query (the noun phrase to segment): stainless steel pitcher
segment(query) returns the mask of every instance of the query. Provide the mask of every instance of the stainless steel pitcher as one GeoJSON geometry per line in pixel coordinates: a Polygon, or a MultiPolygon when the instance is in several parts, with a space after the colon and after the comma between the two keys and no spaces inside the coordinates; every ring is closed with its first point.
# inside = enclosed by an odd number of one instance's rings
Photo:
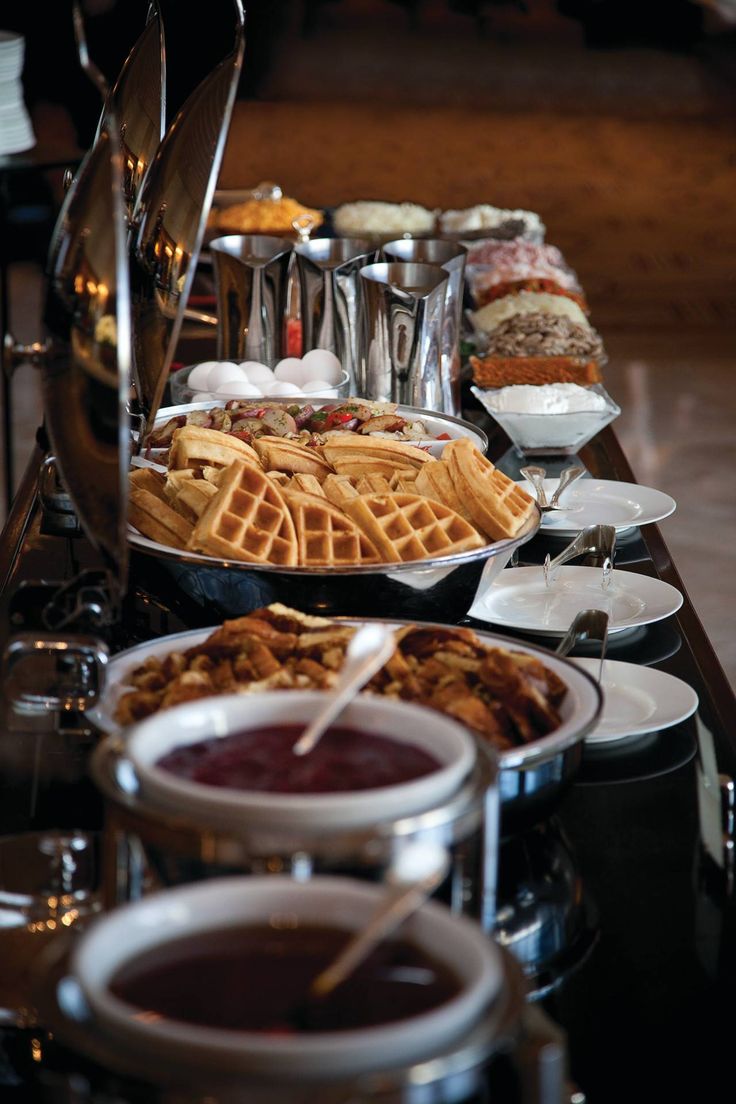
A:
{"type": "Polygon", "coordinates": [[[316,239],[294,246],[300,287],[300,313],[302,322],[303,353],[315,348],[329,349],[340,359],[343,369],[349,373],[351,393],[357,383],[357,365],[359,338],[359,270],[375,261],[378,251],[365,239],[316,239]]]}
{"type": "Polygon", "coordinates": [[[210,248],[213,259],[219,319],[217,349],[217,358],[234,361],[255,360],[273,366],[284,354],[284,320],[289,262],[293,244],[286,239],[265,235],[228,235],[211,241],[210,248]]]}
{"type": "Polygon", "coordinates": [[[428,409],[443,410],[441,354],[443,325],[448,279],[448,273],[436,265],[408,263],[377,263],[361,269],[361,310],[360,391],[365,397],[382,401],[391,401],[428,409]]]}
{"type": "Polygon", "coordinates": [[[441,364],[442,411],[458,416],[461,412],[461,365],[459,347],[464,286],[464,278],[467,250],[459,243],[436,239],[399,239],[385,244],[381,249],[388,262],[422,263],[436,265],[448,273],[448,278],[442,335],[441,364]]]}

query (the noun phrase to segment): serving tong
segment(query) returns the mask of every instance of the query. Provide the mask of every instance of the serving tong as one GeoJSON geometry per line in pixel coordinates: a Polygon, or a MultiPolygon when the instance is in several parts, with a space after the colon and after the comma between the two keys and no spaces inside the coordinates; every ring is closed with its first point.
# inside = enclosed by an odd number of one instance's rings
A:
{"type": "Polygon", "coordinates": [[[582,529],[568,546],[553,559],[547,553],[543,566],[545,584],[548,588],[552,584],[556,570],[563,564],[582,555],[593,554],[602,558],[602,589],[606,590],[610,585],[612,576],[616,537],[615,527],[610,525],[594,525],[582,529]]]}
{"type": "Polygon", "coordinates": [[[567,656],[579,644],[594,641],[600,642],[600,664],[598,676],[598,682],[602,685],[608,637],[609,614],[599,609],[586,609],[580,611],[575,617],[568,630],[556,649],[556,654],[562,657],[567,656]]]}
{"type": "Polygon", "coordinates": [[[535,491],[538,507],[542,513],[557,510],[561,510],[568,513],[578,512],[583,506],[566,508],[558,505],[559,499],[563,492],[574,482],[584,474],[585,468],[575,465],[566,469],[561,473],[558,484],[553,493],[551,499],[547,500],[544,482],[546,475],[546,470],[540,466],[530,465],[520,469],[520,474],[526,478],[535,491]]]}

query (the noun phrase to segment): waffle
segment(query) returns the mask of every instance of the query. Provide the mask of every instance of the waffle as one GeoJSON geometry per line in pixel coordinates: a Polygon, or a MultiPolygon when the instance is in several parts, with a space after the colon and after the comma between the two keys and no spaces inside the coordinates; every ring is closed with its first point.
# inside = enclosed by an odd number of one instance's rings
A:
{"type": "Polygon", "coordinates": [[[443,451],[443,461],[448,464],[455,491],[469,513],[475,525],[492,540],[500,540],[514,537],[534,514],[536,507],[533,499],[482,455],[467,437],[448,442],[443,451]]]}
{"type": "Polygon", "coordinates": [[[375,438],[358,436],[351,439],[347,437],[330,438],[324,446],[323,452],[325,459],[337,469],[336,460],[341,459],[378,460],[393,461],[393,467],[417,468],[430,460],[430,456],[420,448],[414,445],[381,438],[375,438]]]}
{"type": "Polygon", "coordinates": [[[345,511],[371,539],[386,562],[403,562],[450,555],[482,546],[484,542],[472,526],[451,509],[443,504],[419,495],[394,493],[381,495],[360,495],[346,501],[343,507],[345,511]]]}
{"type": "Polygon", "coordinates": [[[169,468],[173,470],[211,466],[218,468],[228,467],[236,458],[260,466],[258,455],[250,445],[236,437],[225,434],[218,430],[189,425],[174,432],[169,457],[169,468]]]}
{"type": "Polygon", "coordinates": [[[344,509],[344,503],[348,500],[357,497],[358,493],[354,486],[354,482],[349,476],[337,474],[332,474],[327,477],[322,485],[323,492],[329,500],[340,509],[344,509]]]}
{"type": "Polygon", "coordinates": [[[355,483],[355,488],[358,494],[386,494],[391,492],[391,488],[388,480],[382,475],[368,473],[366,475],[359,477],[355,483]]]}
{"type": "Polygon", "coordinates": [[[332,468],[313,447],[306,446],[298,442],[279,437],[264,436],[255,439],[254,443],[258,454],[266,470],[275,470],[295,474],[306,474],[313,475],[321,481],[331,472],[332,468]]]}
{"type": "Polygon", "coordinates": [[[365,456],[364,454],[352,453],[345,456],[339,456],[332,461],[335,472],[357,481],[362,478],[375,477],[383,478],[388,484],[397,472],[407,470],[402,468],[397,468],[396,460],[390,458],[365,456]]]}
{"type": "Polygon", "coordinates": [[[218,492],[218,486],[203,479],[191,479],[183,482],[174,502],[174,506],[183,514],[191,517],[194,522],[201,516],[211,500],[218,492]]]}
{"type": "Polygon", "coordinates": [[[423,466],[418,472],[414,487],[414,492],[419,493],[443,503],[451,508],[472,525],[473,518],[456,492],[450,473],[449,464],[439,459],[423,466]]]}
{"type": "Polygon", "coordinates": [[[293,522],[280,489],[269,477],[246,461],[233,462],[221,478],[219,489],[196,524],[189,543],[189,549],[219,557],[250,562],[271,563],[282,566],[294,566],[298,563],[297,540],[293,522]]]}
{"type": "Polygon", "coordinates": [[[128,521],[144,536],[158,543],[181,549],[186,548],[192,533],[192,523],[183,517],[164,500],[145,488],[138,487],[133,483],[130,488],[128,506],[128,521]]]}
{"type": "Polygon", "coordinates": [[[353,521],[325,498],[320,499],[314,495],[288,490],[284,494],[296,529],[300,566],[346,566],[376,563],[382,561],[377,548],[353,521]]]}
{"type": "Polygon", "coordinates": [[[326,496],[322,486],[317,478],[311,475],[297,473],[286,482],[285,487],[291,492],[299,492],[316,496],[324,499],[326,496]]]}
{"type": "Polygon", "coordinates": [[[576,383],[583,386],[599,382],[603,379],[597,362],[564,356],[516,357],[493,356],[482,358],[471,356],[470,361],[473,371],[474,383],[483,388],[492,388],[516,385],[538,385],[562,382],[576,383]]]}
{"type": "Polygon", "coordinates": [[[413,468],[397,468],[389,480],[389,486],[391,491],[396,491],[400,493],[416,493],[416,479],[419,471],[430,465],[422,465],[419,469],[413,468]]]}
{"type": "Polygon", "coordinates": [[[129,480],[131,488],[144,489],[148,491],[156,497],[165,500],[166,494],[166,479],[164,475],[151,468],[145,467],[139,467],[132,470],[129,475],[129,480]]]}

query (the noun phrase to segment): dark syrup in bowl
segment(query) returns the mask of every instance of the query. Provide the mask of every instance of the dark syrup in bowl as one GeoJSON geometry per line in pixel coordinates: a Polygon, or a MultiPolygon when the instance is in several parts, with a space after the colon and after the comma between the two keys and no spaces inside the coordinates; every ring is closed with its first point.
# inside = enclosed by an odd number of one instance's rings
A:
{"type": "Polygon", "coordinates": [[[339,928],[309,924],[283,927],[258,924],[210,931],[170,941],[141,954],[118,969],[108,985],[114,995],[135,1008],[141,1021],[169,1020],[217,1029],[287,1035],[308,1032],[337,1032],[374,1027],[420,1015],[441,1006],[461,993],[461,982],[451,969],[414,943],[400,938],[385,941],[340,985],[323,999],[309,997],[310,982],[333,960],[353,933],[339,928]]]}
{"type": "Polygon", "coordinates": [[[338,726],[330,728],[321,738],[314,749],[305,756],[295,756],[292,749],[304,730],[302,725],[271,725],[259,727],[176,747],[158,760],[155,766],[188,781],[224,788],[273,793],[312,794],[348,792],[393,786],[413,781],[439,770],[442,764],[432,755],[415,745],[376,734],[338,726]]]}

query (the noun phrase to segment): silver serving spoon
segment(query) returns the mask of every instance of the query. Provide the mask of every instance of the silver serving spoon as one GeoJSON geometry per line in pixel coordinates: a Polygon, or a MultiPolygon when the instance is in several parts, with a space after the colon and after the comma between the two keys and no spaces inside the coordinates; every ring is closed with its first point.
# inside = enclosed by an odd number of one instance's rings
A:
{"type": "Polygon", "coordinates": [[[346,650],[345,660],[336,685],[332,691],[324,696],[324,704],[291,749],[295,755],[302,756],[309,753],[329,726],[349,704],[357,693],[384,664],[394,652],[395,642],[392,630],[383,624],[375,623],[362,626],[351,639],[346,650]]]}
{"type": "Polygon", "coordinates": [[[403,848],[395,864],[387,873],[387,893],[365,925],[348,942],[332,963],[315,978],[309,987],[309,998],[322,999],[347,978],[372,950],[423,904],[444,879],[449,867],[449,858],[446,850],[438,844],[424,841],[411,843],[403,848]]]}

